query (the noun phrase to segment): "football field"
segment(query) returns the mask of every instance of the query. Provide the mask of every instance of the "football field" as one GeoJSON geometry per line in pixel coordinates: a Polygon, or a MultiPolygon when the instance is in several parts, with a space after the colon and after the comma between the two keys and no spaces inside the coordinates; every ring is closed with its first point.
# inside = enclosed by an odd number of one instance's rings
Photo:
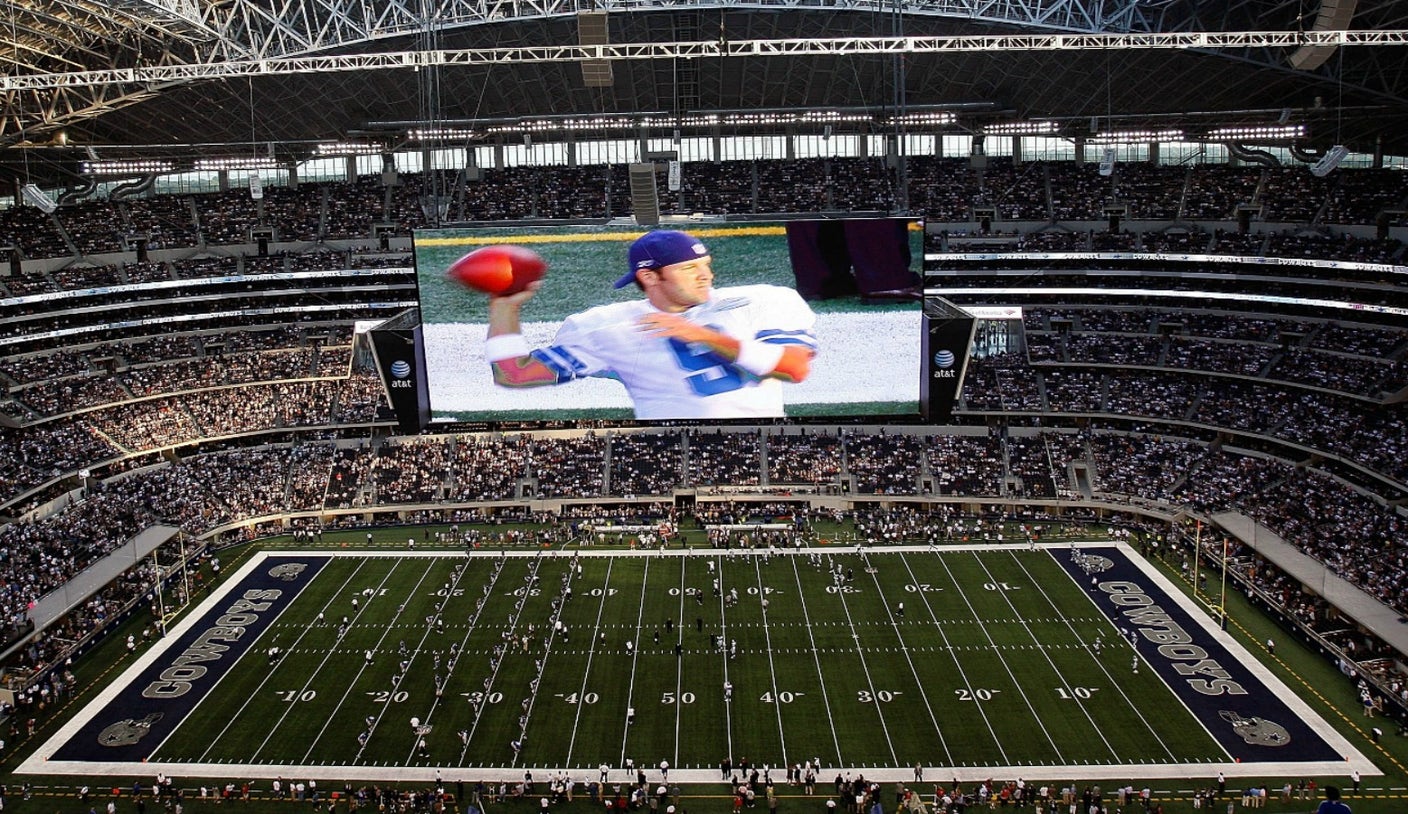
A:
{"type": "Polygon", "coordinates": [[[277,551],[256,555],[27,761],[21,772],[109,773],[160,768],[183,775],[269,777],[301,773],[348,779],[519,778],[527,768],[595,774],[598,766],[671,766],[671,780],[714,780],[721,760],[779,767],[812,761],[828,772],[858,770],[875,779],[910,779],[918,765],[938,776],[1139,777],[1322,771],[1378,773],[1371,764],[1136,555],[1121,545],[1020,545],[865,549],[826,547],[787,552],[698,550],[346,553],[277,551]]]}

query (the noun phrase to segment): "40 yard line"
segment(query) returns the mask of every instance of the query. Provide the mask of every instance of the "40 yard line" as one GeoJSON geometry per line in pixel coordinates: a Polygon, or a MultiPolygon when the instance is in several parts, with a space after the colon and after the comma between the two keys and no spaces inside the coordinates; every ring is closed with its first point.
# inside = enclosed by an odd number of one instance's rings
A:
{"type": "Polygon", "coordinates": [[[826,709],[828,722],[834,745],[837,765],[844,765],[837,729],[831,709],[830,696],[826,689],[824,674],[819,658],[819,653],[813,629],[813,624],[805,599],[805,593],[797,564],[797,556],[788,557],[791,562],[797,587],[799,600],[801,604],[814,662],[822,692],[822,699],[826,709]]]}
{"type": "Polygon", "coordinates": [[[759,557],[755,555],[752,559],[755,567],[755,573],[759,589],[759,598],[763,629],[769,664],[769,672],[771,677],[775,710],[778,724],[779,740],[782,756],[782,766],[785,768],[791,765],[787,758],[785,734],[782,718],[782,705],[777,684],[777,673],[774,662],[770,636],[770,628],[768,624],[767,599],[759,562],[759,557]]]}

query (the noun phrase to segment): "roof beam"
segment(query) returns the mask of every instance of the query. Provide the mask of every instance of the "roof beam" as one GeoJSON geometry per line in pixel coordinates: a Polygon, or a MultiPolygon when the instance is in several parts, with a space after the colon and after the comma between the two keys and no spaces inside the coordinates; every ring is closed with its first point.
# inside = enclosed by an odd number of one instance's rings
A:
{"type": "Polygon", "coordinates": [[[1209,50],[1319,46],[1360,47],[1400,46],[1408,44],[1408,30],[1373,31],[1233,32],[1179,32],[1123,34],[1021,34],[981,36],[855,37],[587,45],[578,44],[392,52],[331,56],[301,56],[204,64],[183,64],[1,77],[0,93],[109,85],[147,85],[240,77],[534,63],[574,63],[588,59],[641,60],[734,57],[774,57],[1040,51],[1129,50],[1209,50]]]}

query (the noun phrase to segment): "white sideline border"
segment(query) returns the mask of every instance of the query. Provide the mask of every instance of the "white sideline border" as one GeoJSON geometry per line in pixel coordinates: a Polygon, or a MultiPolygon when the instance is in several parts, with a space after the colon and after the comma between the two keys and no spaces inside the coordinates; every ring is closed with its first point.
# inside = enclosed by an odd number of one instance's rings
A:
{"type": "MultiPolygon", "coordinates": [[[[244,578],[272,558],[307,556],[348,556],[383,558],[510,557],[632,557],[757,556],[768,549],[701,549],[563,550],[557,549],[449,551],[384,550],[366,551],[351,547],[263,551],[253,556],[176,625],[163,640],[145,652],[14,770],[19,775],[114,776],[165,774],[173,778],[237,778],[243,780],[293,778],[394,783],[425,782],[517,782],[526,767],[552,775],[562,767],[536,766],[459,768],[161,762],[157,761],[61,761],[48,759],[151,664],[161,658],[180,636],[198,623],[214,607],[223,603],[244,578]]],[[[1055,552],[1077,547],[1084,551],[1113,548],[1123,551],[1140,572],[1186,612],[1248,670],[1345,759],[1341,761],[1240,763],[1027,765],[966,767],[924,766],[922,775],[935,781],[973,783],[993,777],[1044,781],[1209,779],[1221,773],[1228,778],[1347,776],[1353,769],[1368,777],[1384,773],[1228,633],[1220,629],[1200,606],[1126,543],[1103,541],[1036,543],[1034,547],[1055,552]]],[[[934,546],[869,546],[862,549],[870,555],[1032,549],[1031,542],[975,543],[934,546]]],[[[878,782],[914,783],[914,766],[888,768],[827,766],[818,775],[823,781],[834,773],[859,774],[878,782]]],[[[717,769],[671,769],[670,783],[724,783],[717,769]]],[[[773,554],[854,553],[860,546],[832,546],[774,550],[773,554]]],[[[597,778],[596,766],[565,770],[577,780],[597,778]]],[[[612,769],[611,782],[635,780],[634,770],[612,769]]],[[[658,771],[646,771],[652,785],[661,782],[658,771]]]]}

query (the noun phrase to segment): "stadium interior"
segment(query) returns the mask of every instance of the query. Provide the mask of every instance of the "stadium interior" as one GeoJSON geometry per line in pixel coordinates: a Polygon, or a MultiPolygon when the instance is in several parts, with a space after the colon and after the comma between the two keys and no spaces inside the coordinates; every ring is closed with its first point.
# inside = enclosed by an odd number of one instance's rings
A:
{"type": "Polygon", "coordinates": [[[846,521],[866,545],[953,542],[954,521],[1099,524],[1140,529],[1198,570],[1222,568],[1239,591],[1373,696],[1395,737],[1407,728],[1408,578],[1408,97],[1403,3],[1144,2],[716,4],[449,4],[431,20],[418,4],[302,4],[282,18],[262,2],[77,4],[7,1],[0,225],[0,542],[5,760],[60,714],[43,706],[64,691],[72,662],[151,609],[154,576],[272,536],[415,526],[534,524],[520,545],[565,545],[588,520],[699,530],[716,518],[761,523],[778,514],[846,521]],[[492,421],[409,433],[392,408],[367,329],[417,306],[412,233],[449,224],[672,224],[903,214],[923,222],[923,296],[966,307],[1020,307],[1020,318],[985,324],[947,421],[847,416],[755,422],[492,421]],[[175,529],[145,560],[117,569],[112,560],[154,525],[175,529]],[[1147,46],[1131,38],[1229,34],[1242,39],[1147,46]],[[964,37],[1004,38],[968,51],[964,37]]]}

